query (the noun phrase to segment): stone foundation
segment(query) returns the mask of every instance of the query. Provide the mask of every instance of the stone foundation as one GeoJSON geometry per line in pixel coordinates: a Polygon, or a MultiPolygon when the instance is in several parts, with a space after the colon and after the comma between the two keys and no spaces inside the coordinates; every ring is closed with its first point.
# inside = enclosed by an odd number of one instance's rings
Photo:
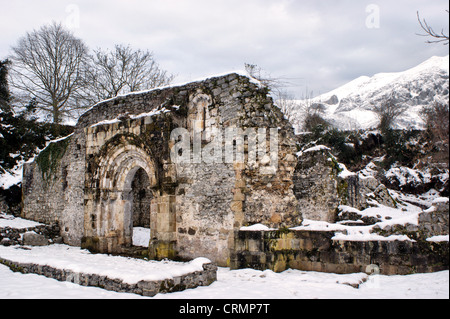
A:
{"type": "Polygon", "coordinates": [[[0,245],[6,246],[21,245],[29,245],[30,243],[24,242],[24,234],[31,232],[35,234],[40,237],[48,243],[46,244],[55,243],[60,243],[62,240],[59,234],[60,230],[59,225],[55,224],[53,225],[43,225],[32,227],[18,229],[9,227],[4,227],[0,228],[0,245]]]}
{"type": "Polygon", "coordinates": [[[217,267],[212,264],[203,264],[203,271],[188,274],[169,279],[153,281],[141,281],[135,284],[128,284],[119,279],[110,278],[95,274],[89,274],[63,269],[58,269],[50,266],[16,262],[0,258],[0,263],[8,266],[11,270],[25,274],[35,274],[62,281],[69,282],[84,286],[99,287],[111,291],[126,293],[132,293],[144,296],[154,296],[159,293],[170,293],[212,284],[217,278],[217,267]]]}
{"type": "Polygon", "coordinates": [[[334,241],[335,232],[312,231],[239,231],[235,233],[235,239],[236,249],[232,252],[231,269],[252,268],[262,270],[269,269],[279,272],[289,269],[335,273],[342,274],[349,273],[366,272],[368,266],[375,265],[379,268],[381,274],[388,275],[399,275],[434,272],[449,269],[449,242],[436,243],[423,241],[419,242],[401,241],[368,241],[364,242],[350,241],[334,241]]]}

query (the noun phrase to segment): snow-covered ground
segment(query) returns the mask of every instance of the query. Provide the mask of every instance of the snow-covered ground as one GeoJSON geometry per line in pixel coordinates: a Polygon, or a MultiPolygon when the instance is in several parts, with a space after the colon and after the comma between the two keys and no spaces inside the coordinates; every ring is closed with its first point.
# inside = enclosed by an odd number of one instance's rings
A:
{"type": "MultiPolygon", "coordinates": [[[[155,295],[154,299],[449,299],[449,271],[427,274],[419,274],[404,276],[388,276],[376,275],[368,277],[364,274],[341,275],[293,270],[288,270],[282,273],[275,273],[271,271],[259,271],[250,269],[236,270],[231,270],[227,268],[218,268],[218,280],[209,287],[201,287],[176,293],[155,295]],[[352,288],[351,284],[355,285],[359,284],[359,288],[352,288]]],[[[116,293],[93,287],[83,287],[69,282],[59,282],[39,275],[14,273],[7,267],[0,264],[0,299],[134,299],[140,299],[145,298],[138,295],[123,293],[116,293]]]]}
{"type": "MultiPolygon", "coordinates": [[[[390,195],[396,198],[398,202],[398,208],[393,208],[380,204],[374,200],[371,201],[372,206],[362,210],[352,207],[344,205],[339,206],[339,210],[341,214],[346,212],[355,213],[361,217],[372,217],[380,220],[372,225],[350,226],[345,224],[345,222],[330,223],[325,221],[318,221],[305,219],[300,226],[289,228],[293,230],[322,231],[335,231],[334,240],[353,241],[369,241],[373,240],[380,241],[415,241],[405,235],[398,235],[382,236],[373,231],[375,228],[384,229],[391,226],[398,225],[406,226],[407,224],[419,226],[419,215],[424,212],[420,207],[402,200],[406,200],[419,203],[430,208],[426,211],[436,209],[431,205],[441,202],[448,202],[448,197],[439,197],[438,193],[430,191],[429,194],[424,194],[421,196],[406,195],[390,190],[390,195]]],[[[266,226],[261,224],[253,225],[239,228],[242,231],[268,231],[273,230],[266,226]]],[[[449,241],[448,236],[436,236],[428,238],[427,241],[449,241]]],[[[360,220],[361,224],[364,223],[360,220]]]]}
{"type": "Polygon", "coordinates": [[[190,262],[183,263],[166,260],[164,261],[148,261],[118,256],[114,256],[103,254],[93,254],[86,250],[65,245],[54,245],[41,247],[0,246],[0,258],[12,261],[25,264],[29,263],[41,265],[47,265],[54,268],[64,270],[64,269],[87,274],[97,274],[101,276],[106,276],[112,279],[119,279],[128,284],[135,284],[142,280],[153,281],[169,279],[198,271],[203,271],[203,264],[211,262],[205,258],[198,258],[190,262]]]}
{"type": "Polygon", "coordinates": [[[15,185],[19,184],[22,180],[23,169],[23,165],[24,161],[20,161],[14,168],[8,171],[6,170],[2,171],[2,167],[0,165],[0,188],[2,188],[6,190],[15,185]]]}
{"type": "MultiPolygon", "coordinates": [[[[201,287],[176,293],[155,295],[154,299],[359,299],[410,299],[414,298],[427,299],[449,299],[449,271],[427,274],[417,274],[405,276],[391,276],[375,275],[369,276],[363,273],[341,275],[336,274],[288,270],[282,273],[275,273],[269,270],[259,271],[251,269],[233,270],[226,268],[218,268],[218,281],[207,287],[201,287]]],[[[93,272],[121,278],[130,282],[152,277],[170,277],[199,266],[205,260],[199,259],[197,263],[181,264],[165,261],[160,263],[103,255],[94,255],[85,250],[64,245],[52,245],[45,247],[35,247],[28,250],[0,246],[0,257],[21,262],[35,262],[58,266],[86,273],[93,272]]],[[[145,298],[138,295],[112,292],[92,287],[83,287],[72,283],[62,282],[36,275],[15,273],[5,266],[0,264],[0,299],[14,298],[29,299],[135,299],[145,298]]],[[[4,226],[21,228],[33,226],[32,222],[2,214],[0,220],[4,226]]],[[[321,225],[326,228],[331,226],[321,225]]],[[[315,227],[321,227],[316,223],[315,227]]]]}
{"type": "Polygon", "coordinates": [[[9,227],[15,229],[24,229],[38,226],[43,224],[32,221],[12,216],[13,215],[8,215],[1,212],[0,213],[0,228],[4,228],[9,227]]]}

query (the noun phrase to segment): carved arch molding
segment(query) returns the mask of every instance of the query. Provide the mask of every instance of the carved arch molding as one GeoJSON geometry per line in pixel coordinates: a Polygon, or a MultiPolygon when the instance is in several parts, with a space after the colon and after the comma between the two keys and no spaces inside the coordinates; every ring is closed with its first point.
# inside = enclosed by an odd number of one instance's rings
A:
{"type": "Polygon", "coordinates": [[[160,180],[154,157],[149,149],[142,144],[136,143],[136,138],[128,136],[117,136],[104,145],[98,154],[90,157],[86,171],[84,231],[83,246],[94,252],[107,253],[121,253],[128,249],[132,246],[133,227],[138,219],[142,219],[151,230],[151,237],[149,245],[149,253],[152,258],[159,259],[172,257],[167,249],[162,251],[159,246],[174,246],[175,226],[170,220],[173,220],[175,205],[169,205],[171,196],[164,193],[160,188],[160,180]],[[136,219],[137,207],[136,202],[139,191],[146,194],[148,202],[140,207],[142,216],[136,219]],[[145,180],[145,186],[137,189],[135,185],[137,179],[145,180]]]}

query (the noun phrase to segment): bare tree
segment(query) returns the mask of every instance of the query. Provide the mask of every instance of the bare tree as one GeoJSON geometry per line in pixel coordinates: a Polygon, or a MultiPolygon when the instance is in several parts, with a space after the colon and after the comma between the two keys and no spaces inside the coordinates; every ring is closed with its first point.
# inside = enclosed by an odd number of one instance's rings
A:
{"type": "Polygon", "coordinates": [[[379,128],[384,131],[391,129],[396,120],[407,111],[408,106],[404,105],[403,106],[398,103],[396,98],[392,94],[391,96],[377,105],[375,105],[373,109],[380,121],[379,128]]]}
{"type": "Polygon", "coordinates": [[[287,118],[293,125],[297,131],[310,131],[314,128],[319,125],[326,127],[331,126],[323,117],[323,104],[312,102],[313,92],[306,92],[299,101],[291,94],[290,94],[284,89],[287,87],[292,86],[290,79],[279,77],[273,77],[265,72],[257,65],[245,63],[245,69],[249,75],[259,81],[264,86],[270,89],[274,96],[276,105],[280,108],[287,118]],[[299,112],[302,116],[298,116],[299,112]]]}
{"type": "Polygon", "coordinates": [[[299,104],[295,97],[291,94],[286,91],[280,91],[280,93],[277,97],[275,103],[282,111],[289,120],[293,112],[295,112],[297,108],[298,110],[299,104]]]}
{"type": "Polygon", "coordinates": [[[262,85],[271,89],[272,90],[278,90],[282,88],[283,84],[279,78],[274,78],[271,76],[267,74],[263,74],[263,72],[262,68],[257,65],[253,64],[245,63],[244,65],[247,72],[250,76],[259,81],[262,85]]]}
{"type": "Polygon", "coordinates": [[[19,40],[17,45],[13,48],[11,75],[11,86],[18,91],[18,95],[24,104],[34,100],[38,108],[51,117],[54,123],[61,123],[65,117],[76,117],[79,111],[87,106],[84,100],[78,94],[84,83],[82,69],[87,57],[88,49],[84,43],[59,23],[54,22],[27,34],[19,40]]]}
{"type": "Polygon", "coordinates": [[[90,63],[86,73],[87,89],[92,103],[124,94],[135,91],[151,89],[157,87],[170,84],[174,77],[160,68],[154,59],[153,55],[150,51],[134,50],[129,46],[116,45],[114,51],[104,51],[100,49],[95,50],[93,56],[90,57],[90,63]]]}
{"type": "MultiPolygon", "coordinates": [[[[434,29],[429,25],[425,19],[421,19],[418,11],[417,13],[417,18],[422,29],[424,30],[425,34],[417,34],[420,36],[431,37],[435,39],[436,40],[430,40],[426,42],[429,43],[443,43],[444,45],[448,45],[449,43],[449,35],[445,34],[443,28],[440,33],[434,31],[434,29]]],[[[450,11],[446,10],[447,14],[450,13],[448,12],[450,11]]]]}
{"type": "Polygon", "coordinates": [[[421,114],[425,120],[427,130],[433,143],[438,151],[438,159],[441,159],[441,162],[446,163],[448,168],[449,150],[449,103],[445,104],[436,102],[429,106],[423,108],[421,114]]]}
{"type": "Polygon", "coordinates": [[[263,71],[263,69],[257,65],[253,64],[245,63],[244,66],[247,73],[252,77],[260,82],[264,86],[270,89],[275,96],[276,100],[282,99],[286,94],[285,88],[291,86],[289,79],[281,77],[275,77],[263,71]]]}
{"type": "Polygon", "coordinates": [[[299,113],[302,114],[300,123],[301,129],[305,132],[312,132],[318,128],[319,126],[323,129],[327,129],[332,127],[331,123],[326,120],[325,117],[326,106],[319,101],[314,102],[313,97],[313,92],[306,90],[302,96],[300,101],[298,101],[297,108],[297,112],[301,112],[299,113]]]}

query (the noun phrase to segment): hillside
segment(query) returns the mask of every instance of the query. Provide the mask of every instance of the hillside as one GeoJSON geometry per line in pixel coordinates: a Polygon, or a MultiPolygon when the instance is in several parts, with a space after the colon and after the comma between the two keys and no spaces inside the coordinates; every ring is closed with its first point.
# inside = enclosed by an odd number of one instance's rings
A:
{"type": "Polygon", "coordinates": [[[345,130],[366,129],[375,128],[378,124],[377,116],[373,111],[375,105],[379,105],[383,101],[392,96],[400,106],[408,106],[407,112],[395,123],[395,129],[424,129],[424,122],[420,115],[422,108],[435,102],[448,103],[449,95],[449,56],[444,57],[433,57],[415,67],[403,72],[391,73],[380,73],[371,77],[365,76],[360,77],[330,92],[321,95],[310,100],[299,100],[289,104],[282,109],[298,132],[302,130],[302,121],[305,115],[303,106],[307,104],[320,111],[321,116],[336,128],[345,130]]]}

